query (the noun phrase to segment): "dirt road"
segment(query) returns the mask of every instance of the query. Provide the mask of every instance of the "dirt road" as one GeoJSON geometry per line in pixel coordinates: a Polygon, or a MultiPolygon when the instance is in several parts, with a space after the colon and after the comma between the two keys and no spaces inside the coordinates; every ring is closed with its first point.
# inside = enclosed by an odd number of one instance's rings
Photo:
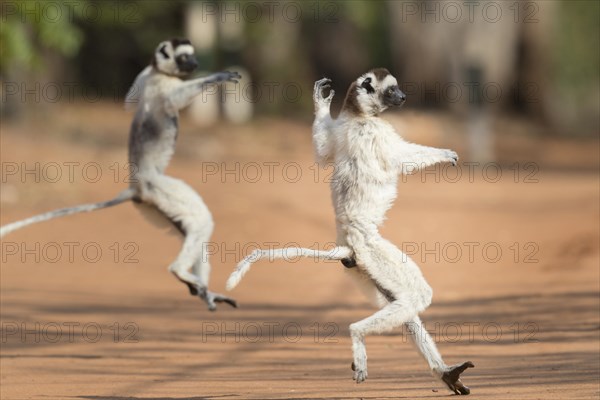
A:
{"type": "MultiPolygon", "coordinates": [[[[449,393],[429,375],[425,364],[401,333],[368,338],[369,380],[358,386],[351,379],[348,325],[374,311],[345,275],[341,264],[301,260],[257,264],[233,295],[240,302],[238,310],[223,306],[212,314],[165,270],[179,250],[179,237],[145,221],[130,203],[111,209],[27,228],[5,238],[2,243],[0,395],[1,399],[350,399],[443,398],[449,393]]],[[[541,145],[508,137],[501,142],[504,160],[500,169],[462,166],[462,177],[448,169],[409,177],[400,184],[400,195],[383,229],[383,235],[399,245],[419,263],[434,290],[434,303],[422,317],[448,363],[470,360],[477,366],[463,376],[475,399],[596,399],[600,396],[599,203],[597,144],[550,141],[541,145]]],[[[201,193],[217,221],[211,249],[212,289],[220,292],[236,261],[251,250],[249,243],[275,247],[292,243],[323,249],[336,238],[326,174],[313,166],[308,125],[264,120],[247,127],[225,127],[199,134],[185,124],[170,173],[187,181],[201,193]]],[[[80,132],[81,113],[72,113],[59,122],[46,120],[2,125],[2,224],[56,207],[107,199],[124,187],[127,117],[112,109],[93,111],[99,125],[80,132]]],[[[461,149],[461,137],[437,135],[435,119],[408,116],[424,132],[421,143],[461,149]]]]}

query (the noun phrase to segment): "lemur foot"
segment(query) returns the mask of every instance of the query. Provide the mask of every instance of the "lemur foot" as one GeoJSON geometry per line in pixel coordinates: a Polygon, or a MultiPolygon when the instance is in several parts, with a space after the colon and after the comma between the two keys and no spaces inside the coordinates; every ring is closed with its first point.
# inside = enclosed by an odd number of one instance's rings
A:
{"type": "Polygon", "coordinates": [[[188,282],[189,281],[184,280],[175,273],[174,272],[175,277],[180,281],[185,284],[188,288],[190,295],[199,297],[206,302],[210,311],[216,311],[216,303],[226,303],[230,305],[235,308],[237,308],[237,302],[233,299],[218,293],[208,291],[206,287],[202,285],[188,282]]]}
{"type": "Polygon", "coordinates": [[[354,375],[353,379],[358,383],[364,382],[367,379],[368,375],[366,367],[366,365],[362,368],[357,368],[355,362],[352,362],[351,367],[352,371],[354,371],[354,375]]]}
{"type": "Polygon", "coordinates": [[[444,371],[441,377],[442,381],[447,385],[449,389],[457,395],[466,395],[470,394],[470,389],[466,386],[460,381],[460,374],[464,372],[468,368],[474,368],[474,363],[468,361],[461,364],[457,364],[453,366],[447,367],[446,371],[444,371]]]}
{"type": "Polygon", "coordinates": [[[198,294],[198,291],[196,287],[194,285],[184,281],[181,282],[185,283],[188,287],[190,295],[195,296],[199,295],[198,294]]]}
{"type": "Polygon", "coordinates": [[[204,287],[198,287],[198,295],[202,300],[206,302],[210,311],[215,311],[217,308],[216,303],[226,303],[235,308],[237,308],[237,302],[233,299],[223,295],[219,293],[209,291],[204,287]]]}
{"type": "Polygon", "coordinates": [[[190,295],[195,296],[199,295],[198,294],[198,292],[197,285],[196,285],[185,280],[180,277],[177,273],[173,272],[173,275],[181,282],[185,284],[188,288],[190,295]]]}
{"type": "Polygon", "coordinates": [[[330,88],[331,83],[331,79],[327,78],[323,78],[315,82],[313,94],[315,103],[325,103],[325,105],[329,105],[331,102],[335,94],[334,90],[330,88]],[[324,92],[329,89],[329,94],[326,98],[324,95],[324,92]]]}
{"type": "Polygon", "coordinates": [[[348,268],[352,268],[357,266],[356,260],[354,258],[350,257],[348,258],[344,258],[340,260],[344,267],[348,268]]]}

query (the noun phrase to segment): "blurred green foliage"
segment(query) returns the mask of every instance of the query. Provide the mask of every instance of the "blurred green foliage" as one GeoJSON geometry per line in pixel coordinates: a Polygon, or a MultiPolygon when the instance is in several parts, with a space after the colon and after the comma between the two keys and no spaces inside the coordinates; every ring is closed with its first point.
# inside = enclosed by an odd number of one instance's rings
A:
{"type": "Polygon", "coordinates": [[[553,38],[555,45],[551,55],[550,81],[555,88],[554,95],[559,99],[555,109],[559,110],[558,115],[554,116],[554,121],[561,125],[563,130],[575,135],[599,135],[600,129],[600,2],[596,1],[576,0],[562,0],[560,4],[557,21],[557,27],[553,38]]]}
{"type": "MultiPolygon", "coordinates": [[[[32,78],[46,66],[52,66],[53,79],[68,79],[116,96],[123,96],[137,73],[147,65],[156,45],[165,38],[185,36],[185,18],[190,2],[183,0],[57,0],[53,1],[5,0],[1,4],[3,21],[0,25],[0,74],[5,79],[12,74],[32,78]],[[49,65],[63,59],[63,65],[49,65]]],[[[402,71],[390,50],[402,46],[403,37],[391,37],[392,22],[390,2],[375,0],[358,1],[326,0],[295,1],[303,9],[302,20],[293,22],[263,17],[259,22],[245,23],[243,27],[243,45],[237,51],[217,46],[198,55],[202,70],[216,70],[231,65],[242,65],[249,70],[254,82],[259,86],[267,82],[298,82],[306,93],[310,92],[313,80],[321,76],[336,76],[335,90],[341,94],[351,79],[373,66],[390,66],[402,71]],[[327,16],[335,17],[335,23],[326,23],[327,16]],[[321,11],[319,18],[315,18],[315,6],[321,11]]],[[[588,122],[597,115],[600,80],[600,2],[583,0],[547,0],[560,7],[550,22],[553,36],[550,50],[543,69],[534,61],[529,72],[546,74],[540,82],[547,82],[553,87],[547,92],[567,98],[572,120],[578,110],[585,108],[588,122]]],[[[302,95],[297,103],[275,102],[257,102],[256,112],[300,116],[310,115],[311,96],[302,95]]],[[[227,2],[215,0],[207,3],[220,5],[230,10],[252,4],[262,7],[263,15],[276,2],[279,11],[287,2],[239,1],[227,2]]],[[[427,24],[414,24],[413,29],[431,29],[427,24]]],[[[334,110],[344,98],[339,95],[335,99],[334,110]]],[[[217,24],[223,24],[223,15],[217,15],[217,24]]],[[[411,2],[426,5],[427,1],[416,0],[411,2]]],[[[425,57],[418,52],[406,56],[425,57]]],[[[533,107],[526,112],[536,113],[533,107]]]]}
{"type": "MultiPolygon", "coordinates": [[[[12,65],[18,68],[34,69],[42,67],[44,63],[40,50],[45,49],[57,52],[66,57],[72,57],[78,52],[84,38],[84,32],[73,23],[80,14],[83,8],[79,7],[72,9],[71,19],[62,14],[68,7],[67,3],[73,3],[66,1],[55,1],[50,8],[46,2],[27,0],[19,0],[20,1],[5,2],[2,6],[3,13],[0,28],[0,71],[4,71],[12,65]]],[[[83,5],[88,0],[81,0],[83,5]]]]}
{"type": "Polygon", "coordinates": [[[585,1],[562,0],[560,5],[559,20],[560,27],[556,31],[555,40],[557,44],[557,50],[553,54],[554,73],[557,80],[563,87],[569,90],[585,90],[591,85],[598,85],[600,74],[600,50],[598,41],[600,37],[600,1],[585,1]]]}
{"type": "Polygon", "coordinates": [[[113,93],[118,96],[124,96],[135,76],[148,64],[157,44],[167,38],[184,36],[183,22],[186,2],[177,0],[169,1],[152,0],[140,1],[115,1],[89,0],[98,10],[97,17],[83,16],[75,21],[77,26],[85,32],[85,40],[74,62],[77,67],[75,72],[77,80],[104,93],[113,93]],[[107,68],[107,65],[118,66],[118,68],[107,68]]]}

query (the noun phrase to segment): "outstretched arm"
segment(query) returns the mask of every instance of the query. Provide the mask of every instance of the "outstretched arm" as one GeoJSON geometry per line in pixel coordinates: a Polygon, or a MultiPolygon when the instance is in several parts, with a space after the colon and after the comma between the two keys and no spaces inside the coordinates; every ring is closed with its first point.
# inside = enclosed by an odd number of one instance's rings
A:
{"type": "Polygon", "coordinates": [[[330,107],[332,99],[335,94],[334,90],[330,89],[327,97],[324,96],[324,92],[330,88],[331,79],[325,78],[316,81],[314,85],[313,98],[315,110],[315,118],[313,124],[313,143],[318,164],[324,165],[332,159],[332,145],[331,132],[333,121],[330,114],[330,107]]]}
{"type": "Polygon", "coordinates": [[[397,161],[402,174],[409,174],[415,171],[439,163],[448,162],[455,166],[458,160],[458,156],[456,152],[446,149],[441,149],[415,144],[401,140],[396,148],[397,161]]]}
{"type": "Polygon", "coordinates": [[[172,89],[168,95],[169,100],[175,109],[179,110],[189,105],[195,97],[201,93],[207,85],[214,83],[227,81],[236,83],[242,77],[236,72],[223,71],[225,72],[220,72],[204,77],[182,82],[172,89]]]}

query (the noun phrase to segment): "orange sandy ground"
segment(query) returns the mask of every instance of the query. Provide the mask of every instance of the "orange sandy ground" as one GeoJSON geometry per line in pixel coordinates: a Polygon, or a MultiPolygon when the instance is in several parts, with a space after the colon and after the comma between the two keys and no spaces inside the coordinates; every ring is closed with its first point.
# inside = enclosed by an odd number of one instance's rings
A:
{"type": "MultiPolygon", "coordinates": [[[[1,293],[1,399],[348,399],[443,398],[449,393],[429,375],[426,366],[401,332],[368,338],[369,380],[358,386],[351,379],[348,325],[374,311],[344,273],[341,264],[304,260],[259,263],[232,294],[239,302],[238,310],[223,305],[212,314],[165,270],[180,248],[180,238],[148,223],[130,203],[115,208],[32,226],[5,238],[2,244],[1,293]],[[69,242],[75,242],[72,258],[68,253],[69,242]]],[[[599,208],[598,143],[526,139],[506,132],[497,143],[504,168],[502,178],[494,184],[477,169],[472,182],[465,176],[455,183],[435,181],[436,175],[411,175],[400,186],[400,194],[383,229],[383,235],[413,253],[434,290],[434,304],[422,315],[448,364],[471,359],[477,367],[464,374],[464,382],[472,388],[472,399],[597,399],[599,395],[599,208]],[[513,161],[521,161],[518,182],[514,179],[513,161]],[[525,169],[526,161],[534,161],[541,170],[525,169]],[[537,182],[522,182],[530,171],[537,182]],[[503,254],[493,262],[498,247],[503,254]]],[[[176,154],[169,172],[198,189],[217,221],[212,246],[212,290],[220,291],[237,260],[248,252],[245,243],[295,243],[322,249],[335,238],[332,208],[324,173],[315,179],[308,124],[263,120],[244,127],[230,126],[198,131],[184,120],[176,154]],[[263,176],[256,181],[250,162],[256,162],[263,176]],[[239,170],[221,179],[220,172],[235,169],[239,170]],[[295,183],[296,167],[300,167],[303,176],[295,183]],[[269,165],[273,165],[273,182],[268,178],[269,165]]],[[[115,175],[114,163],[123,168],[129,115],[114,107],[72,108],[58,119],[41,117],[24,123],[2,124],[2,224],[50,209],[107,199],[124,187],[125,169],[115,175]],[[35,182],[35,175],[19,176],[24,161],[27,167],[60,164],[63,175],[56,183],[35,182]],[[98,162],[104,175],[96,183],[82,179],[82,164],[98,162]],[[79,162],[72,184],[66,176],[65,162],[79,162]],[[98,122],[93,126],[82,124],[88,117],[98,122]],[[19,174],[7,174],[15,164],[19,174]]],[[[404,118],[411,130],[410,140],[465,151],[464,140],[444,117],[406,113],[404,118]]],[[[516,131],[512,125],[498,125],[498,130],[516,131]]]]}

